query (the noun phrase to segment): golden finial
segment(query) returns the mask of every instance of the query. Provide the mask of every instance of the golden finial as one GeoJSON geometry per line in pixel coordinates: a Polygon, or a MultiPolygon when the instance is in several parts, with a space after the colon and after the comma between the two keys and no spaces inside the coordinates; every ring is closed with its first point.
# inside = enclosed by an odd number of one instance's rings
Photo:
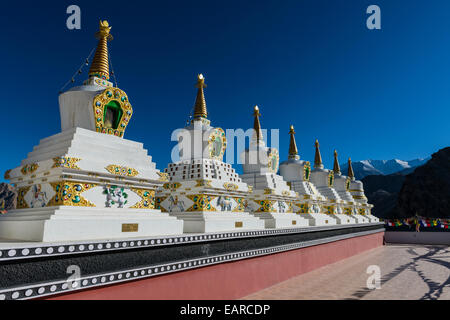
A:
{"type": "Polygon", "coordinates": [[[99,27],[99,31],[95,34],[97,39],[101,39],[103,37],[107,37],[108,42],[109,41],[113,40],[113,38],[111,34],[110,35],[110,31],[112,27],[110,27],[108,21],[105,20],[103,21],[100,20],[99,27]]]}
{"type": "Polygon", "coordinates": [[[104,21],[100,21],[99,31],[94,35],[99,41],[96,50],[89,72],[89,76],[96,76],[104,79],[109,80],[109,66],[108,51],[107,42],[114,39],[110,33],[111,28],[106,20],[104,21]]]}
{"type": "Polygon", "coordinates": [[[194,107],[194,118],[207,118],[207,112],[206,103],[203,90],[206,86],[204,76],[200,73],[197,77],[196,89],[197,87],[198,89],[196,99],[194,107]]]}
{"type": "Polygon", "coordinates": [[[340,164],[339,166],[338,158],[338,154],[336,150],[334,150],[334,165],[333,169],[334,173],[340,175],[341,173],[340,164]]]}
{"type": "Polygon", "coordinates": [[[294,127],[292,124],[290,127],[289,135],[290,133],[290,138],[289,153],[288,158],[298,158],[298,151],[295,139],[295,134],[294,127]]]}
{"type": "Polygon", "coordinates": [[[348,177],[350,177],[353,181],[354,177],[354,171],[353,171],[351,158],[349,156],[348,163],[348,177]]]}
{"type": "Polygon", "coordinates": [[[315,155],[314,168],[318,168],[322,169],[323,167],[322,159],[321,156],[319,147],[319,143],[317,139],[315,142],[315,155]]]}
{"type": "Polygon", "coordinates": [[[260,115],[259,108],[256,104],[254,107],[254,111],[253,116],[255,117],[254,122],[254,129],[256,137],[257,142],[258,142],[263,139],[260,122],[259,119],[260,115]]]}

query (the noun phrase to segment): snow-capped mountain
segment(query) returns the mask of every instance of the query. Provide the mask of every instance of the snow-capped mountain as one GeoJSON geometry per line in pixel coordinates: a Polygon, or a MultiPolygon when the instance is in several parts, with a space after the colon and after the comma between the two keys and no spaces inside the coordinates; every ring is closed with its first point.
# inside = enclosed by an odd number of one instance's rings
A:
{"type": "MultiPolygon", "coordinates": [[[[422,159],[422,158],[406,161],[397,159],[387,160],[364,160],[360,161],[352,162],[352,166],[355,174],[355,178],[359,180],[369,175],[386,175],[394,173],[398,173],[407,174],[413,171],[415,168],[424,164],[430,159],[430,157],[422,159]]],[[[341,164],[341,170],[343,174],[347,174],[348,167],[347,163],[343,163],[345,164],[341,164]]]]}

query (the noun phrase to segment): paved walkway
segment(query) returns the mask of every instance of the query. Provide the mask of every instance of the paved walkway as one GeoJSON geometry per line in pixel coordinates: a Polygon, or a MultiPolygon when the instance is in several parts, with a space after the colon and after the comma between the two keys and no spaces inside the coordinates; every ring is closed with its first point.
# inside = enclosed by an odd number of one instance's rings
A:
{"type": "MultiPolygon", "coordinates": [[[[450,246],[398,245],[387,245],[363,253],[293,278],[248,296],[243,299],[264,299],[273,300],[277,299],[292,300],[315,299],[409,299],[415,300],[422,299],[450,299],[450,246]],[[381,276],[380,289],[367,289],[368,278],[375,273],[367,273],[367,268],[372,265],[379,266],[381,276]]],[[[375,280],[370,283],[375,284],[375,280]]]]}

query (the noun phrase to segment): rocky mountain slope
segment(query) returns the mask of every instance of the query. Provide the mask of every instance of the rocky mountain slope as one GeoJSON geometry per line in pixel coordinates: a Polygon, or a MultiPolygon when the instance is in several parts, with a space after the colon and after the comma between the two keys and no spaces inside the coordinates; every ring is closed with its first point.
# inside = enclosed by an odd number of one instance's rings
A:
{"type": "Polygon", "coordinates": [[[450,218],[450,147],[446,147],[433,154],[430,160],[425,164],[415,168],[416,169],[407,168],[398,173],[387,175],[366,176],[362,180],[369,202],[375,205],[373,211],[374,215],[383,218],[393,218],[410,217],[416,214],[420,216],[435,218],[450,218]]]}
{"type": "Polygon", "coordinates": [[[450,146],[432,155],[432,159],[424,165],[419,167],[412,173],[406,176],[401,190],[400,190],[396,209],[399,216],[406,217],[412,213],[416,213],[421,216],[436,218],[446,218],[450,217],[450,146]]]}
{"type": "Polygon", "coordinates": [[[375,206],[372,210],[372,214],[381,218],[385,218],[387,213],[391,212],[395,207],[397,203],[398,195],[403,185],[406,176],[399,173],[396,173],[391,175],[369,175],[362,179],[364,185],[365,193],[368,199],[368,202],[375,206]]]}

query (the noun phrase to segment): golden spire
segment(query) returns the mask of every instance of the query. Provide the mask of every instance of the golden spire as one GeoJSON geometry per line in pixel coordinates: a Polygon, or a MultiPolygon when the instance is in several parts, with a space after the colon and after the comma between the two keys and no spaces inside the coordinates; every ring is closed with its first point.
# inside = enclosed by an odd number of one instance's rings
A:
{"type": "Polygon", "coordinates": [[[108,51],[107,42],[114,39],[110,33],[111,28],[106,20],[104,21],[100,21],[100,25],[99,30],[95,35],[98,40],[98,44],[96,50],[89,72],[89,76],[95,76],[109,80],[109,66],[108,51]]]}
{"type": "Polygon", "coordinates": [[[207,114],[206,103],[203,88],[205,88],[206,87],[205,80],[202,74],[197,75],[197,81],[196,88],[198,88],[196,99],[194,107],[194,118],[207,118],[207,114]]]}
{"type": "Polygon", "coordinates": [[[323,167],[323,165],[321,156],[319,148],[319,143],[317,139],[315,142],[315,155],[314,168],[318,168],[322,169],[323,167]]]}
{"type": "Polygon", "coordinates": [[[341,173],[340,164],[339,166],[338,158],[338,154],[336,150],[334,150],[334,165],[333,169],[334,173],[340,175],[341,173]]]}
{"type": "Polygon", "coordinates": [[[254,122],[254,135],[256,135],[256,138],[257,142],[258,142],[263,139],[260,122],[259,119],[260,115],[259,108],[256,104],[254,107],[254,111],[253,116],[255,117],[254,122]]]}
{"type": "Polygon", "coordinates": [[[348,177],[350,177],[353,181],[354,177],[354,173],[353,171],[351,158],[349,156],[348,163],[348,175],[347,173],[348,177]]]}
{"type": "Polygon", "coordinates": [[[288,158],[298,158],[298,151],[295,139],[295,135],[294,126],[292,125],[291,124],[289,133],[290,135],[290,141],[289,150],[289,154],[288,158]]]}

